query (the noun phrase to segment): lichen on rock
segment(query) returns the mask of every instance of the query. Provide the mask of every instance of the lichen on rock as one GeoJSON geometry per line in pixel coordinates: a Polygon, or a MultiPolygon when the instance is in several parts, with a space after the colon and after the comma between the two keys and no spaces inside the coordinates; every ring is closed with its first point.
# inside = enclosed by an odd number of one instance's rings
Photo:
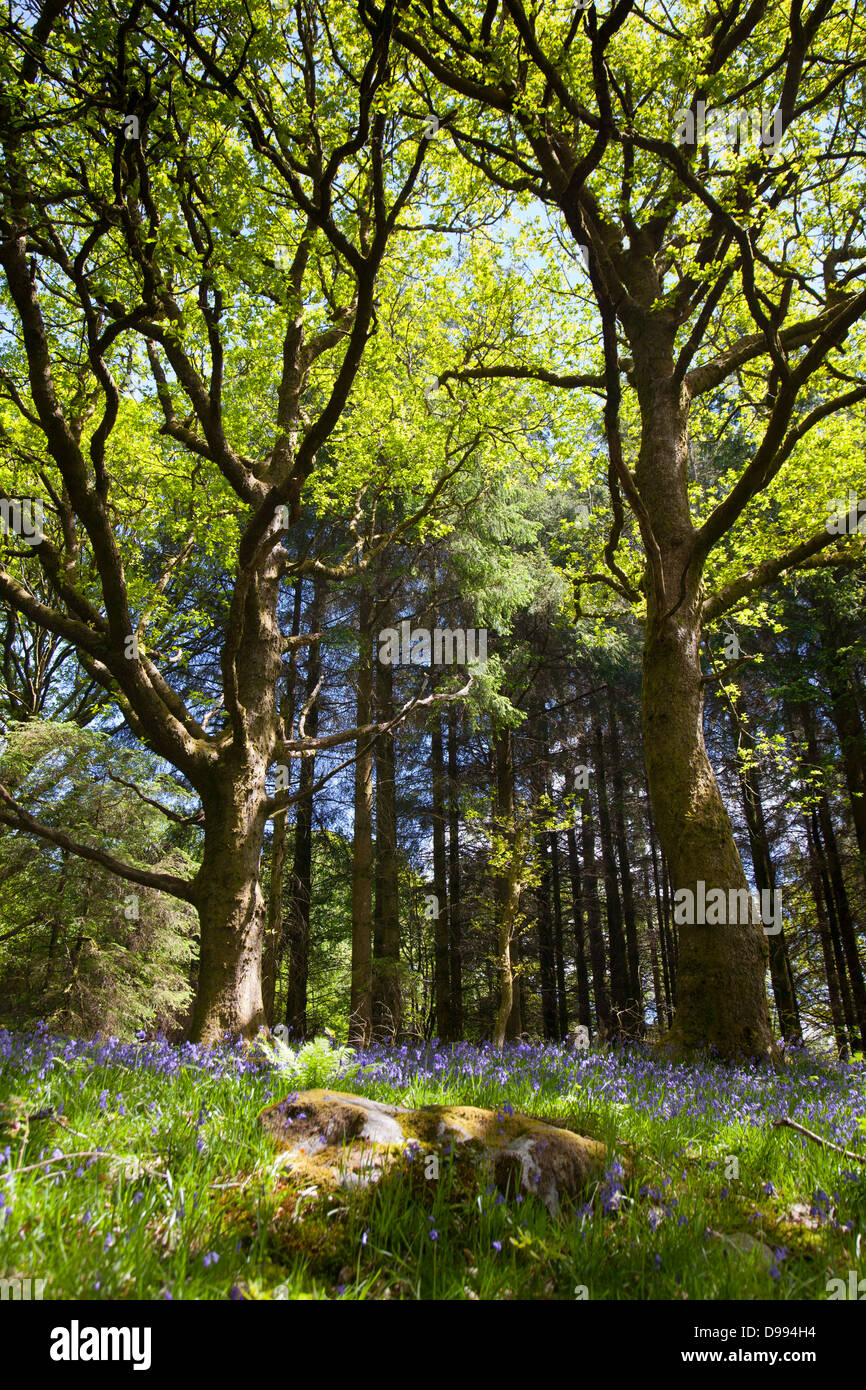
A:
{"type": "Polygon", "coordinates": [[[297,1177],[316,1177],[323,1185],[364,1186],[379,1179],[408,1150],[443,1157],[455,1143],[487,1163],[500,1190],[522,1191],[536,1195],[553,1215],[558,1211],[562,1197],[576,1198],[602,1176],[610,1153],[603,1143],[527,1115],[471,1106],[433,1105],[413,1109],[340,1092],[319,1089],[295,1094],[261,1111],[259,1119],[285,1157],[281,1160],[297,1177]]]}

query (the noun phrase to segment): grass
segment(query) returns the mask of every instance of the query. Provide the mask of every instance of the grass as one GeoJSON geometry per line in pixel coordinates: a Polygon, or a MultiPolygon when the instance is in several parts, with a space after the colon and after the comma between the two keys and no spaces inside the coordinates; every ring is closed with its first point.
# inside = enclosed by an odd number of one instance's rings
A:
{"type": "Polygon", "coordinates": [[[0,1032],[0,1275],[45,1279],[45,1299],[403,1298],[416,1299],[826,1299],[831,1278],[865,1277],[859,1239],[866,1220],[866,1167],[770,1123],[783,1114],[850,1148],[857,1148],[866,1110],[866,1067],[797,1057],[780,1072],[706,1062],[681,1067],[654,1057],[651,1049],[575,1054],[560,1046],[373,1051],[360,1055],[361,1070],[347,1079],[318,1074],[289,1081],[246,1044],[229,1044],[210,1051],[152,1043],[88,1042],[0,1032]],[[441,1163],[438,1178],[425,1177],[424,1154],[402,1161],[374,1190],[333,1195],[298,1191],[256,1122],[260,1109],[310,1080],[413,1106],[440,1102],[505,1107],[560,1121],[611,1146],[609,1174],[583,1202],[553,1218],[531,1195],[497,1192],[482,1166],[458,1147],[441,1163]],[[618,1176],[616,1154],[631,1153],[631,1177],[618,1176]]]}

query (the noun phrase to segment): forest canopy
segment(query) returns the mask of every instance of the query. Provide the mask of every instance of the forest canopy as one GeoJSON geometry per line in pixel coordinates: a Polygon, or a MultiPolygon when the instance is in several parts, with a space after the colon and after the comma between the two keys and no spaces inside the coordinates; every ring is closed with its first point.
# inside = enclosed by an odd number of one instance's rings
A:
{"type": "Polygon", "coordinates": [[[676,1053],[702,1049],[761,1058],[804,1039],[846,1057],[865,1043],[866,757],[862,612],[866,531],[862,15],[851,5],[581,5],[517,0],[214,4],[50,0],[13,7],[0,48],[0,462],[2,647],[0,793],[0,1018],[82,1032],[159,1029],[207,1043],[281,1023],[298,1039],[330,1029],[351,1040],[568,1038],[654,1039],[676,1053]]]}

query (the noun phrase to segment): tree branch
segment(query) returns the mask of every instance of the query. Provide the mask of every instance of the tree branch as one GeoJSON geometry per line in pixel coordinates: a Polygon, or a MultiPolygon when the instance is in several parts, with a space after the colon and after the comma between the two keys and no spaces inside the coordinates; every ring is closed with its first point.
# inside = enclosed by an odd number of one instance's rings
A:
{"type": "Polygon", "coordinates": [[[0,811],[0,823],[45,840],[79,857],[100,865],[119,877],[144,887],[154,888],[195,906],[194,881],[181,879],[174,876],[136,868],[121,861],[105,851],[81,844],[64,833],[35,820],[10,794],[4,785],[0,784],[0,800],[12,814],[6,814],[0,811]]]}

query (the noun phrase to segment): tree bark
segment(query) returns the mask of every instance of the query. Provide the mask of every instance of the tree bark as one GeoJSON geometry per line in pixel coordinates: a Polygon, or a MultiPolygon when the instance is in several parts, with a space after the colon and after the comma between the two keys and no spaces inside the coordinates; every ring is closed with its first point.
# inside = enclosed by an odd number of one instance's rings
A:
{"type": "MultiPolygon", "coordinates": [[[[567,1003],[564,952],[559,839],[557,830],[553,829],[548,832],[548,846],[550,858],[556,982],[558,1035],[561,1041],[568,1037],[568,1007],[567,1003]]],[[[544,749],[546,776],[546,789],[551,808],[554,804],[554,792],[549,744],[549,731],[546,720],[544,724],[545,744],[544,749]]]]}
{"type": "Polygon", "coordinates": [[[823,845],[823,854],[827,867],[830,890],[834,904],[838,935],[843,952],[861,1046],[866,1045],[866,983],[852,914],[831,816],[826,797],[822,796],[817,805],[817,820],[823,845]]]}
{"type": "MultiPolygon", "coordinates": [[[[359,734],[356,749],[354,788],[354,818],[352,886],[352,943],[349,1042],[363,1046],[370,1040],[372,1028],[372,891],[373,853],[372,831],[373,823],[373,745],[369,738],[359,734]]],[[[362,589],[359,607],[359,646],[356,726],[361,728],[371,723],[373,703],[373,629],[375,606],[367,591],[362,589]]]]}
{"type": "Polygon", "coordinates": [[[520,1031],[520,1010],[514,983],[511,952],[521,889],[523,862],[523,828],[517,828],[515,814],[512,731],[506,728],[493,734],[493,746],[495,765],[496,814],[497,831],[502,847],[503,864],[496,876],[496,962],[498,989],[498,999],[493,1036],[495,1045],[501,1047],[507,1035],[514,1036],[520,1031]]]}
{"type": "MultiPolygon", "coordinates": [[[[397,833],[395,744],[393,731],[378,738],[376,746],[376,913],[379,936],[374,962],[374,1029],[378,1039],[393,1042],[400,1034],[402,1026],[402,1003],[400,973],[400,932],[397,833]]],[[[379,661],[376,666],[376,722],[386,722],[393,718],[393,666],[379,661]]]]}
{"type": "Polygon", "coordinates": [[[643,871],[644,894],[646,905],[646,929],[650,952],[650,958],[657,1028],[660,1034],[664,1029],[664,1017],[666,1013],[666,1000],[663,994],[659,955],[659,937],[653,926],[648,864],[644,860],[643,871]]]}
{"type": "Polygon", "coordinates": [[[642,1035],[645,1031],[643,999],[633,883],[629,858],[625,819],[626,793],[616,703],[612,685],[608,683],[608,725],[610,733],[611,766],[614,801],[614,829],[622,893],[622,911],[626,940],[629,984],[628,1017],[630,1034],[642,1035]]]}
{"type": "MultiPolygon", "coordinates": [[[[708,894],[712,889],[749,891],[730,821],[705,749],[703,729],[703,679],[699,657],[701,634],[698,575],[685,576],[686,594],[676,613],[663,621],[649,620],[643,660],[643,721],[647,771],[654,817],[674,888],[690,892],[695,903],[700,881],[708,894]]],[[[721,925],[680,922],[677,956],[676,1015],[666,1039],[675,1051],[712,1047],[724,1055],[769,1056],[773,1046],[765,984],[768,948],[761,924],[754,921],[721,925]]],[[[680,588],[680,571],[671,566],[668,591],[672,604],[680,588]]]]}
{"type": "Polygon", "coordinates": [[[843,1005],[842,994],[834,944],[829,922],[829,910],[818,863],[818,853],[812,828],[814,811],[809,815],[804,815],[808,860],[808,875],[815,906],[827,984],[831,1019],[840,1059],[846,1059],[854,1034],[854,1018],[849,995],[847,1012],[843,1005]]]}
{"type": "Polygon", "coordinates": [[[454,1039],[459,1040],[463,1035],[463,1002],[461,922],[461,893],[459,819],[460,802],[457,752],[458,714],[456,705],[450,705],[448,712],[448,880],[447,903],[449,934],[450,983],[454,1039]]]}
{"type": "Polygon", "coordinates": [[[265,820],[265,761],[251,750],[247,760],[223,767],[213,787],[203,797],[205,816],[203,856],[196,880],[196,903],[202,928],[198,983],[190,1039],[202,1043],[212,1043],[228,1032],[251,1036],[266,1023],[261,986],[262,949],[265,926],[265,906],[259,875],[265,820]]]}
{"type": "Polygon", "coordinates": [[[538,955],[540,976],[543,1032],[545,1039],[554,1040],[559,1037],[554,942],[551,903],[551,872],[546,834],[542,833],[536,837],[537,852],[541,867],[540,881],[536,889],[536,900],[538,919],[538,955]]]}
{"type": "MultiPolygon", "coordinates": [[[[507,1040],[515,1041],[519,1039],[524,1031],[527,1012],[523,965],[523,947],[520,931],[512,927],[510,954],[511,974],[513,985],[513,996],[511,1012],[508,1018],[505,1035],[507,1040]]],[[[519,908],[520,891],[518,891],[516,903],[514,909],[516,915],[519,908]]]]}
{"type": "Polygon", "coordinates": [[[434,893],[436,897],[434,925],[435,959],[435,980],[438,1036],[444,1041],[452,1041],[454,1034],[454,1023],[451,1002],[451,974],[449,952],[449,925],[446,896],[445,778],[441,714],[437,711],[434,715],[431,737],[431,769],[432,791],[434,893]]]}
{"type": "Polygon", "coordinates": [[[191,1040],[211,1044],[227,1031],[252,1037],[266,1022],[262,988],[262,954],[267,914],[260,881],[261,857],[268,808],[267,771],[280,746],[277,701],[284,643],[276,616],[280,581],[278,556],[272,551],[236,596],[229,643],[223,652],[224,680],[234,732],[232,743],[206,773],[198,771],[196,779],[204,816],[203,857],[191,889],[201,924],[199,977],[191,1028],[191,1040]]]}
{"type": "MultiPolygon", "coordinates": [[[[749,891],[728,816],[706,751],[703,728],[704,682],[700,659],[703,613],[703,567],[710,541],[701,539],[692,521],[688,491],[688,389],[675,372],[675,324],[667,311],[648,311],[634,302],[624,307],[621,315],[635,361],[634,376],[641,419],[641,444],[634,476],[648,558],[645,583],[647,607],[643,661],[642,717],[647,776],[654,817],[675,890],[690,892],[695,903],[700,882],[710,889],[749,891]]],[[[676,990],[677,1012],[666,1043],[678,1052],[710,1047],[725,1055],[769,1056],[773,1043],[765,983],[768,947],[760,922],[680,925],[676,990]]],[[[608,408],[609,433],[620,453],[615,338],[610,320],[606,328],[606,358],[615,398],[608,408]]]]}
{"type": "MultiPolygon", "coordinates": [[[[283,900],[284,875],[288,834],[288,811],[274,818],[273,827],[267,921],[263,954],[262,988],[265,1013],[269,1027],[273,1021],[277,978],[282,960],[284,945],[283,900]]],[[[280,706],[284,728],[291,730],[294,724],[294,697],[297,678],[296,653],[292,651],[284,696],[280,706]]],[[[291,635],[296,638],[300,632],[302,581],[299,576],[294,583],[291,635]]],[[[318,622],[311,622],[311,630],[315,630],[318,622]]]]}
{"type": "MultiPolygon", "coordinates": [[[[606,960],[596,877],[595,844],[591,797],[589,789],[581,789],[580,797],[581,817],[581,843],[583,862],[583,883],[593,989],[598,1033],[604,1038],[610,1037],[612,1026],[610,1000],[606,977],[606,960]]],[[[579,757],[582,766],[588,766],[588,739],[585,734],[581,741],[579,757]]]]}
{"type": "Polygon", "coordinates": [[[556,973],[558,1034],[561,1041],[568,1037],[568,1008],[566,992],[561,889],[560,859],[558,838],[555,830],[548,834],[551,869],[551,882],[554,936],[555,969],[556,973]]]}
{"type": "Polygon", "coordinates": [[[611,830],[607,790],[603,733],[598,711],[593,710],[592,722],[595,757],[594,769],[599,819],[599,828],[604,873],[611,983],[611,1003],[614,1029],[616,1033],[628,1036],[634,1029],[634,1001],[630,993],[627,952],[611,830]]]}
{"type": "Polygon", "coordinates": [[[667,900],[662,888],[657,845],[657,837],[649,800],[647,800],[648,831],[653,871],[653,881],[658,928],[665,1006],[668,1029],[672,1026],[674,1011],[674,1000],[672,987],[673,967],[668,944],[667,900]]]}
{"type": "MultiPolygon", "coordinates": [[[[311,903],[315,756],[301,759],[295,827],[295,836],[291,877],[291,898],[288,918],[289,968],[285,1015],[286,1025],[294,1037],[305,1037],[307,1033],[307,1002],[309,971],[310,911],[311,903]]],[[[318,736],[319,718],[318,687],[321,679],[322,665],[320,643],[315,643],[309,649],[304,695],[305,731],[312,737],[318,736]]],[[[316,578],[310,614],[310,630],[318,630],[321,623],[325,591],[323,582],[316,578]]]]}
{"type": "Polygon", "coordinates": [[[846,654],[840,651],[844,638],[838,624],[833,624],[830,635],[836,639],[835,646],[824,640],[825,662],[830,693],[833,721],[838,737],[853,823],[859,851],[861,873],[866,883],[866,738],[853,685],[853,674],[846,654]]]}
{"type": "MultiPolygon", "coordinates": [[[[829,891],[834,904],[839,936],[841,940],[861,1044],[866,1042],[866,981],[859,952],[857,937],[827,796],[823,792],[816,803],[817,819],[829,880],[829,891]]],[[[798,702],[796,710],[805,735],[807,756],[814,769],[821,766],[813,713],[806,702],[798,702]]]]}
{"type": "Polygon", "coordinates": [[[575,942],[575,961],[577,977],[577,1008],[578,1022],[591,1031],[591,1019],[588,972],[587,965],[583,894],[581,878],[581,872],[574,826],[570,825],[567,830],[567,844],[569,871],[572,893],[573,915],[573,926],[575,942]]]}
{"type": "MultiPolygon", "coordinates": [[[[759,893],[770,892],[774,903],[777,890],[775,868],[773,864],[762,800],[760,775],[754,759],[755,741],[745,720],[742,698],[734,698],[730,704],[731,725],[737,746],[737,764],[756,886],[759,893]]],[[[780,930],[769,935],[769,953],[771,978],[782,1037],[788,1043],[802,1043],[802,1034],[795,987],[783,924],[780,930]]]]}

